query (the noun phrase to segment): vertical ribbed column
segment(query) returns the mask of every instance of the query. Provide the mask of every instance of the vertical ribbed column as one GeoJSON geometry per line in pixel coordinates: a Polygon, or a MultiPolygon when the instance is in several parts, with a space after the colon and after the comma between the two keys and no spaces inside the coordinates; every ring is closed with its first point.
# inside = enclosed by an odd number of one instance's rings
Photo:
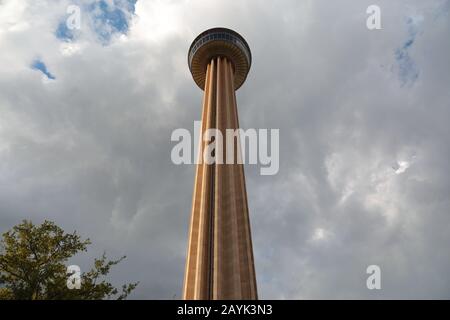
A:
{"type": "MultiPolygon", "coordinates": [[[[235,143],[233,172],[234,176],[233,182],[235,190],[233,198],[236,206],[237,241],[239,250],[239,265],[240,285],[242,293],[242,299],[257,299],[256,273],[255,272],[252,240],[247,197],[244,170],[244,165],[237,162],[238,149],[241,149],[239,137],[235,143]]],[[[232,90],[230,106],[233,129],[239,128],[238,112],[237,107],[235,91],[232,90]]]]}
{"type": "Polygon", "coordinates": [[[212,175],[212,166],[204,163],[203,158],[203,152],[207,143],[202,138],[205,131],[209,128],[214,127],[215,102],[213,98],[215,95],[215,85],[213,81],[215,77],[215,63],[212,61],[207,67],[207,72],[202,111],[202,123],[200,133],[199,149],[194,186],[188,248],[183,289],[183,299],[209,299],[211,269],[210,266],[210,241],[211,197],[210,193],[211,187],[210,183],[212,175]]]}
{"type": "MultiPolygon", "coordinates": [[[[232,63],[225,58],[219,57],[212,60],[208,65],[203,103],[201,136],[208,128],[216,128],[222,133],[224,146],[216,143],[216,147],[222,147],[222,152],[224,164],[208,164],[202,163],[197,165],[195,181],[185,276],[183,291],[183,299],[257,299],[256,283],[250,227],[243,165],[237,163],[237,157],[239,145],[239,138],[235,138],[234,157],[233,164],[226,164],[227,155],[225,146],[226,138],[226,129],[235,129],[239,128],[235,93],[233,69],[232,63]]],[[[202,140],[199,144],[199,157],[203,158],[203,153],[208,143],[202,140]]]]}

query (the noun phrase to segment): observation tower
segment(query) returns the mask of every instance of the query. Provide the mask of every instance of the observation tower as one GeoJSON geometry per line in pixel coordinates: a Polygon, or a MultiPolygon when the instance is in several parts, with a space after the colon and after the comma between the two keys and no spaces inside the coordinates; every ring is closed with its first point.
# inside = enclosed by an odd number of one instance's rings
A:
{"type": "Polygon", "coordinates": [[[204,92],[203,98],[201,131],[199,147],[199,161],[196,167],[187,254],[183,290],[183,299],[191,300],[242,299],[250,300],[257,299],[257,290],[246,187],[243,164],[238,159],[239,137],[234,137],[234,151],[227,155],[225,146],[223,148],[223,159],[233,159],[232,163],[227,162],[207,164],[202,158],[208,142],[203,141],[203,133],[208,129],[218,129],[225,138],[227,129],[238,129],[239,125],[235,91],[240,88],[245,81],[252,62],[251,51],[245,39],[236,32],[225,28],[214,28],[205,31],[196,37],[189,49],[188,64],[195,82],[204,92]]]}

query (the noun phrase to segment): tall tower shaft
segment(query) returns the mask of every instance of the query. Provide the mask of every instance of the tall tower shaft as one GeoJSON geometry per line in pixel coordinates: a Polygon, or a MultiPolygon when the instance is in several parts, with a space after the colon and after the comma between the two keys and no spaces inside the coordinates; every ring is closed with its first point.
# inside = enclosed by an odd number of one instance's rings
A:
{"type": "MultiPolygon", "coordinates": [[[[204,91],[202,114],[201,139],[199,145],[199,157],[202,157],[196,169],[185,274],[183,289],[183,299],[257,299],[257,290],[245,180],[243,164],[238,163],[239,138],[235,138],[232,164],[206,163],[202,158],[208,142],[203,141],[203,133],[208,129],[218,129],[225,138],[225,129],[238,129],[239,125],[235,91],[244,82],[250,67],[251,59],[250,51],[244,39],[232,30],[221,28],[206,30],[194,40],[189,53],[189,65],[195,81],[204,91]]],[[[223,147],[223,159],[227,159],[226,148],[223,147]]]]}

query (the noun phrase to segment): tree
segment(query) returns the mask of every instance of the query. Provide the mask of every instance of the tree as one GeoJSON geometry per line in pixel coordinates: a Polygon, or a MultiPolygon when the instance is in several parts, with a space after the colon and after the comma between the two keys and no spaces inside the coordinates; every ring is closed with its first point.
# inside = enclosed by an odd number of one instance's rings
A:
{"type": "Polygon", "coordinates": [[[90,271],[81,273],[81,285],[79,289],[69,289],[67,285],[68,277],[72,275],[67,273],[67,267],[65,263],[69,258],[78,253],[87,251],[87,246],[91,243],[89,239],[84,240],[75,232],[69,234],[50,221],[46,221],[40,225],[35,225],[29,221],[25,220],[20,224],[15,226],[4,234],[0,242],[0,299],[54,299],[58,300],[69,299],[91,300],[98,299],[125,299],[131,291],[135,289],[138,283],[124,284],[120,291],[107,281],[106,277],[112,267],[127,257],[124,256],[117,260],[108,261],[105,253],[99,258],[94,260],[94,265],[90,271]]]}

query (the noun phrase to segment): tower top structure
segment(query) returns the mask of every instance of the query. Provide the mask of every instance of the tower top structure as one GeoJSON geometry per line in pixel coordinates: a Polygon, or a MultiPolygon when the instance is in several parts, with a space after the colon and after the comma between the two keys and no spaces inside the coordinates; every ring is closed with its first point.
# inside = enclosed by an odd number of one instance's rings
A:
{"type": "Polygon", "coordinates": [[[250,48],[245,39],[238,33],[230,29],[219,27],[206,30],[197,36],[192,43],[189,49],[188,56],[188,65],[194,80],[199,87],[204,91],[207,66],[214,57],[221,56],[226,57],[232,62],[234,73],[234,90],[239,89],[245,81],[251,66],[252,58],[250,48]]]}

